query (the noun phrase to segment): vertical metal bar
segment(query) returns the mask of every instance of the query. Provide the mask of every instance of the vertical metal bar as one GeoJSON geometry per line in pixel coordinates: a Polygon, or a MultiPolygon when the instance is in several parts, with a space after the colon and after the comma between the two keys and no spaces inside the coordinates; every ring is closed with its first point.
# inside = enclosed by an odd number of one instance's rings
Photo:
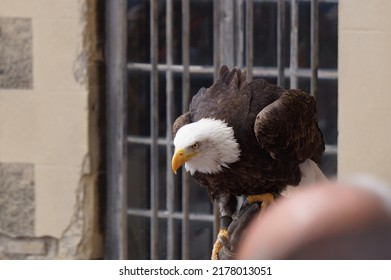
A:
{"type": "Polygon", "coordinates": [[[172,127],[173,119],[172,115],[173,111],[173,75],[171,67],[173,63],[172,33],[173,7],[172,0],[166,0],[166,55],[167,53],[166,61],[167,65],[166,78],[166,137],[167,141],[166,148],[166,208],[168,213],[167,224],[167,259],[171,260],[174,259],[174,221],[172,215],[174,211],[174,180],[173,173],[170,168],[171,164],[171,158],[173,153],[172,140],[172,127]]]}
{"type": "Polygon", "coordinates": [[[106,48],[105,57],[107,68],[106,90],[107,96],[106,100],[107,104],[106,110],[108,115],[107,122],[107,198],[105,256],[106,259],[125,259],[127,256],[127,238],[126,234],[127,230],[126,221],[126,161],[127,153],[126,144],[125,122],[126,106],[126,6],[126,1],[122,0],[106,1],[106,48]]]}
{"type": "Polygon", "coordinates": [[[246,57],[247,75],[247,79],[250,83],[251,82],[253,78],[253,0],[246,0],[246,57]]]}
{"type": "Polygon", "coordinates": [[[319,58],[319,38],[318,34],[319,28],[319,4],[318,0],[311,0],[311,95],[316,98],[316,96],[318,85],[318,78],[319,58]]]}
{"type": "Polygon", "coordinates": [[[152,68],[151,72],[150,87],[150,130],[151,128],[150,135],[152,141],[151,148],[150,165],[151,163],[151,192],[150,196],[151,204],[151,238],[150,242],[151,250],[151,259],[158,259],[158,239],[159,235],[158,230],[158,177],[159,173],[158,160],[158,116],[158,68],[157,70],[158,59],[158,4],[157,0],[151,0],[150,7],[150,24],[151,28],[150,37],[151,47],[150,45],[151,64],[152,68]]]}
{"type": "Polygon", "coordinates": [[[236,52],[235,63],[236,65],[241,68],[244,66],[244,34],[245,30],[244,25],[244,16],[243,11],[244,13],[244,0],[237,0],[236,3],[236,10],[235,8],[236,14],[236,31],[235,29],[236,37],[235,41],[236,43],[236,49],[235,54],[236,52]]]}
{"type": "Polygon", "coordinates": [[[221,4],[222,12],[223,16],[220,18],[221,34],[221,40],[220,44],[221,48],[220,58],[222,63],[226,65],[230,68],[234,67],[235,52],[234,41],[234,33],[235,29],[234,20],[234,14],[235,6],[233,0],[224,0],[221,4]]]}
{"type": "Polygon", "coordinates": [[[291,42],[290,55],[290,88],[297,88],[298,86],[298,79],[297,75],[298,69],[298,11],[299,13],[298,6],[298,0],[291,0],[291,29],[290,38],[291,42]]]}
{"type": "Polygon", "coordinates": [[[220,28],[221,8],[221,0],[215,0],[214,3],[214,16],[213,21],[214,41],[214,65],[215,69],[214,74],[214,79],[216,79],[218,75],[218,73],[221,63],[221,32],[220,28]]]}
{"type": "Polygon", "coordinates": [[[278,0],[277,7],[278,14],[277,17],[277,59],[278,77],[277,81],[278,85],[282,86],[283,88],[285,85],[285,76],[284,72],[285,64],[285,0],[278,0]]]}
{"type": "MultiPolygon", "coordinates": [[[[189,0],[182,0],[182,61],[183,65],[182,84],[182,113],[187,113],[190,100],[190,71],[189,73],[190,56],[189,52],[190,48],[190,5],[189,0]]],[[[182,184],[183,188],[182,197],[182,211],[183,215],[182,226],[182,259],[189,259],[189,246],[190,244],[189,239],[190,225],[189,227],[190,201],[190,189],[189,172],[182,172],[182,184]]]]}
{"type": "MultiPolygon", "coordinates": [[[[214,3],[214,17],[213,22],[214,28],[213,26],[214,32],[214,80],[216,80],[218,76],[219,69],[221,64],[221,48],[222,50],[221,41],[221,28],[220,30],[221,24],[221,0],[215,0],[214,3]]],[[[216,237],[219,229],[219,221],[218,208],[215,204],[213,210],[214,217],[213,236],[214,237],[216,237]]]]}
{"type": "Polygon", "coordinates": [[[218,208],[217,203],[214,203],[213,206],[213,214],[214,218],[213,223],[213,242],[215,241],[218,235],[220,228],[220,215],[219,206],[218,208]]]}

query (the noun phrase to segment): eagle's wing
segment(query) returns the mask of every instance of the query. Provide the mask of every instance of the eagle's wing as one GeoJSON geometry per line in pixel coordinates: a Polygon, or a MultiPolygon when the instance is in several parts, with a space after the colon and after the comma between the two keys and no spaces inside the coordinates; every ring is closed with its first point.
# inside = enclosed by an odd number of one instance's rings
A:
{"type": "Polygon", "coordinates": [[[302,162],[307,159],[311,159],[318,163],[325,149],[323,137],[317,123],[316,101],[313,97],[299,90],[287,90],[276,100],[259,112],[256,118],[254,126],[254,132],[259,143],[273,158],[281,160],[288,159],[294,159],[302,162]]]}
{"type": "Polygon", "coordinates": [[[173,138],[181,127],[194,121],[198,121],[202,118],[211,118],[224,119],[230,114],[226,114],[221,108],[227,107],[223,104],[228,102],[228,98],[225,97],[233,92],[234,92],[238,84],[238,77],[235,75],[237,70],[236,68],[230,72],[227,66],[223,65],[220,69],[217,81],[209,88],[202,88],[193,96],[189,106],[189,111],[178,117],[173,124],[173,138]]]}
{"type": "Polygon", "coordinates": [[[197,94],[193,96],[189,108],[191,120],[195,122],[203,118],[210,118],[222,120],[235,129],[242,126],[249,110],[250,99],[251,99],[250,89],[247,85],[246,77],[246,73],[235,67],[230,71],[226,65],[222,65],[220,69],[218,77],[214,83],[208,88],[201,88],[197,94]]]}

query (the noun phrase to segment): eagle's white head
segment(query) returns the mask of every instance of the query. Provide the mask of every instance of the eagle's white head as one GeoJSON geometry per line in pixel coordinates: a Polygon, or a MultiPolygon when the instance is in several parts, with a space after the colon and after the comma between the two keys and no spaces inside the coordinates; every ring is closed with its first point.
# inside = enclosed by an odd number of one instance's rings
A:
{"type": "Polygon", "coordinates": [[[228,126],[224,121],[209,118],[205,118],[196,122],[185,125],[178,130],[174,140],[175,152],[172,159],[172,168],[175,174],[177,169],[184,164],[187,171],[189,171],[192,175],[196,172],[212,174],[220,172],[223,167],[229,167],[229,164],[239,161],[240,153],[239,145],[234,136],[233,128],[228,126]]]}

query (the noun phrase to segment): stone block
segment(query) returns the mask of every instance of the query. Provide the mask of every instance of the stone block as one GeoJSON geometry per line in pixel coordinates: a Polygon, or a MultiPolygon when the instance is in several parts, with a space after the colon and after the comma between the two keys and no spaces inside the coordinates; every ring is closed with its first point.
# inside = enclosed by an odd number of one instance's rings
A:
{"type": "Polygon", "coordinates": [[[34,255],[46,255],[46,248],[45,241],[42,239],[20,240],[15,239],[17,240],[9,240],[6,244],[5,249],[6,253],[13,254],[34,255]]]}
{"type": "Polygon", "coordinates": [[[13,236],[34,236],[35,205],[34,172],[34,167],[32,164],[24,163],[0,163],[0,231],[13,236]]]}
{"type": "Polygon", "coordinates": [[[0,18],[0,89],[32,89],[33,85],[33,67],[32,44],[32,20],[28,18],[4,18],[0,18]]]}

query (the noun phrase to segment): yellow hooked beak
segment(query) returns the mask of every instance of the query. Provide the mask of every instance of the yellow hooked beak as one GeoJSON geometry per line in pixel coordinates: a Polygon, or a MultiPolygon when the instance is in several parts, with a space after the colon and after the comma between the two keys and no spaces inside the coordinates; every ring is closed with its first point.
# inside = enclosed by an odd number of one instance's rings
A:
{"type": "Polygon", "coordinates": [[[186,153],[186,150],[182,148],[178,149],[177,149],[174,154],[172,160],[172,169],[175,174],[177,174],[177,170],[190,159],[197,155],[195,154],[197,153],[186,153]]]}

